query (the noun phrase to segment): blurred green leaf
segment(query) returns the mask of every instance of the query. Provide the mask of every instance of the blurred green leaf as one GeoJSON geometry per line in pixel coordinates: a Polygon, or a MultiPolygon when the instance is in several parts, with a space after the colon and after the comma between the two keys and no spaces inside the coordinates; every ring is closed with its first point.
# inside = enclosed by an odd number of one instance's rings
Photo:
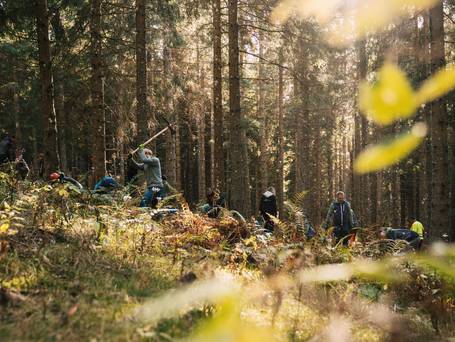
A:
{"type": "Polygon", "coordinates": [[[419,123],[414,126],[410,132],[403,134],[390,142],[383,144],[369,147],[360,154],[355,161],[354,166],[355,172],[362,174],[381,170],[397,163],[407,156],[418,147],[423,140],[427,133],[427,129],[426,125],[422,123],[419,123]]]}
{"type": "Polygon", "coordinates": [[[427,102],[430,102],[444,95],[450,91],[455,87],[455,65],[448,65],[445,69],[441,69],[432,76],[425,81],[420,88],[417,93],[417,100],[419,104],[423,104],[427,102]]]}
{"type": "Polygon", "coordinates": [[[383,66],[379,72],[377,82],[371,85],[366,82],[361,84],[359,92],[359,107],[369,118],[378,124],[383,125],[388,125],[400,119],[410,117],[415,111],[417,107],[414,93],[410,83],[405,75],[396,65],[388,63],[383,66]]]}
{"type": "Polygon", "coordinates": [[[239,298],[234,296],[228,296],[218,305],[219,309],[215,316],[207,322],[203,324],[194,337],[191,338],[192,341],[208,341],[206,342],[216,341],[256,342],[268,342],[277,341],[272,329],[264,327],[259,327],[251,323],[244,322],[241,315],[241,306],[239,302],[239,298]]]}

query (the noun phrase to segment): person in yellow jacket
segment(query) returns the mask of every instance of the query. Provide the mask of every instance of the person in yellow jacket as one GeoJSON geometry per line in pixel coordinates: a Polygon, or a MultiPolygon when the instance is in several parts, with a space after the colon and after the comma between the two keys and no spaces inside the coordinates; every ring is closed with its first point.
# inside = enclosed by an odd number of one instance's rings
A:
{"type": "Polygon", "coordinates": [[[419,251],[421,247],[424,239],[424,232],[425,230],[423,224],[414,217],[410,217],[412,218],[410,219],[411,225],[410,230],[413,231],[419,235],[420,240],[418,246],[419,251]]]}

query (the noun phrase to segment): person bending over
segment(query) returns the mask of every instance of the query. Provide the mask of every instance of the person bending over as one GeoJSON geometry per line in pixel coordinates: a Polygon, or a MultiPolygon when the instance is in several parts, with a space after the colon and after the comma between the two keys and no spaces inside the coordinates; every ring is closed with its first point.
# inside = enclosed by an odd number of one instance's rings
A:
{"type": "Polygon", "coordinates": [[[419,235],[415,232],[411,230],[407,229],[399,228],[401,229],[388,228],[384,228],[380,233],[381,238],[385,239],[394,240],[403,240],[408,242],[413,248],[418,249],[419,249],[419,241],[420,243],[419,235]]]}
{"type": "Polygon", "coordinates": [[[106,194],[119,187],[118,183],[113,177],[109,176],[105,176],[99,180],[96,184],[94,188],[94,192],[98,193],[102,193],[106,194]]]}

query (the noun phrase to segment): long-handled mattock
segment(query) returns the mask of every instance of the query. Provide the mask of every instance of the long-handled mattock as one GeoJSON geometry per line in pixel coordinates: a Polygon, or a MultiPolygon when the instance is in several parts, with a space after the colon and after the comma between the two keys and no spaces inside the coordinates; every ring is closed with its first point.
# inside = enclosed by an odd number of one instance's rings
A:
{"type": "MultiPolygon", "coordinates": [[[[168,130],[170,130],[171,134],[175,134],[175,130],[174,128],[169,122],[166,118],[162,117],[165,122],[167,123],[167,127],[166,127],[157,133],[141,145],[145,145],[144,146],[148,144],[163,134],[168,130]]],[[[139,149],[139,147],[134,150],[130,153],[132,154],[136,153],[139,149]]]]}

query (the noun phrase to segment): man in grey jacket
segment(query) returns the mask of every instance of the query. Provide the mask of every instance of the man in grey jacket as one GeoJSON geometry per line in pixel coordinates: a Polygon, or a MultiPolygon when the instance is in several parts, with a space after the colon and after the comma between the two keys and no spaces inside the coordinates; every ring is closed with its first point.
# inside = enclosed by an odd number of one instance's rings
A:
{"type": "Polygon", "coordinates": [[[336,239],[337,243],[343,238],[343,245],[347,246],[349,241],[346,237],[350,232],[354,225],[352,211],[349,202],[345,200],[345,195],[343,191],[338,191],[336,195],[336,199],[331,205],[328,211],[325,222],[325,228],[332,226],[334,227],[334,232],[336,239]]]}
{"type": "Polygon", "coordinates": [[[140,145],[139,148],[138,155],[140,160],[140,164],[133,160],[137,168],[144,171],[146,181],[147,185],[147,189],[140,203],[140,207],[150,207],[156,208],[159,199],[164,197],[163,185],[160,161],[157,157],[153,155],[152,151],[149,149],[144,149],[144,145],[140,145]]]}

